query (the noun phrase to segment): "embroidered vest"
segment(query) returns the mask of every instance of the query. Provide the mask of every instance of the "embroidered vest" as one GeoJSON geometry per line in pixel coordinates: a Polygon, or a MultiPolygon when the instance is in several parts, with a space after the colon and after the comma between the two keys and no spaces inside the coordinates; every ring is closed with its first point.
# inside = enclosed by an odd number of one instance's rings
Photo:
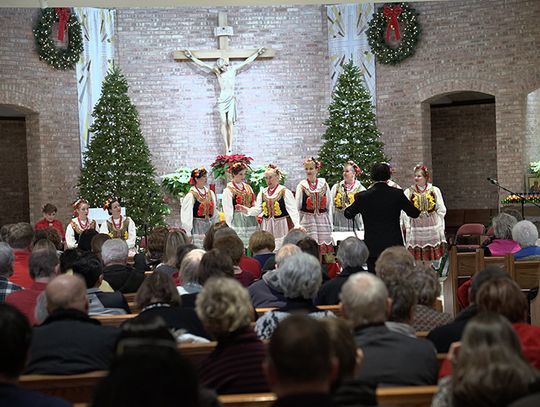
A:
{"type": "Polygon", "coordinates": [[[127,240],[129,236],[128,229],[129,231],[129,223],[130,219],[126,217],[123,221],[122,225],[120,228],[116,228],[113,223],[111,219],[108,219],[107,222],[108,233],[111,238],[119,238],[125,240],[127,240]]]}
{"type": "Polygon", "coordinates": [[[207,189],[206,195],[202,196],[196,189],[192,188],[189,192],[193,194],[194,199],[193,212],[193,217],[199,219],[209,219],[213,217],[214,209],[214,203],[212,199],[211,191],[207,189]]]}
{"type": "Polygon", "coordinates": [[[302,185],[302,202],[300,210],[303,212],[318,214],[327,212],[327,196],[326,198],[327,184],[319,191],[312,191],[302,185]]]}
{"type": "Polygon", "coordinates": [[[227,185],[227,188],[232,192],[233,196],[232,201],[233,207],[237,204],[243,205],[249,208],[252,207],[255,200],[255,195],[252,189],[249,184],[244,183],[244,190],[240,190],[234,186],[232,182],[227,185]]]}
{"type": "Polygon", "coordinates": [[[90,221],[86,229],[81,229],[79,223],[76,219],[76,218],[71,220],[71,225],[74,232],[74,236],[75,240],[78,244],[80,236],[83,232],[85,230],[91,229],[95,229],[96,227],[96,221],[94,220],[90,221]]]}
{"type": "Polygon", "coordinates": [[[277,195],[275,198],[271,198],[265,193],[262,194],[262,201],[263,218],[273,218],[277,219],[290,216],[289,215],[286,209],[285,200],[284,195],[286,190],[284,187],[277,195]]]}
{"type": "Polygon", "coordinates": [[[347,191],[344,185],[344,181],[339,182],[336,190],[336,194],[334,198],[334,202],[336,209],[340,210],[344,210],[354,202],[356,193],[360,192],[360,184],[355,185],[351,190],[347,191]]]}
{"type": "Polygon", "coordinates": [[[425,191],[421,192],[417,191],[416,186],[411,186],[410,189],[412,193],[410,199],[414,206],[422,212],[427,213],[432,213],[436,208],[436,196],[431,187],[430,187],[425,191]]]}

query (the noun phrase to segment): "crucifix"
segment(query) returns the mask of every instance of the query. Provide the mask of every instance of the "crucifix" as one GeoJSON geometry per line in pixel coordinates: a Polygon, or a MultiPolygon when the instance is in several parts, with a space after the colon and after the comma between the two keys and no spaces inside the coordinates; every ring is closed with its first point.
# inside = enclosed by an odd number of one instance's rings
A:
{"type": "Polygon", "coordinates": [[[236,100],[234,94],[236,73],[242,68],[254,61],[257,58],[271,58],[275,55],[275,51],[269,48],[247,49],[233,49],[229,48],[229,36],[233,36],[233,28],[227,25],[227,14],[224,12],[219,12],[218,17],[218,27],[215,27],[214,34],[218,39],[218,50],[206,50],[192,51],[187,49],[173,52],[173,58],[178,61],[190,60],[203,70],[216,75],[220,88],[220,94],[218,98],[217,105],[221,120],[221,133],[225,142],[226,154],[232,154],[232,147],[234,128],[237,119],[236,100]],[[229,59],[242,59],[245,60],[235,65],[230,65],[229,59]],[[217,59],[214,66],[207,64],[202,60],[217,59]]]}

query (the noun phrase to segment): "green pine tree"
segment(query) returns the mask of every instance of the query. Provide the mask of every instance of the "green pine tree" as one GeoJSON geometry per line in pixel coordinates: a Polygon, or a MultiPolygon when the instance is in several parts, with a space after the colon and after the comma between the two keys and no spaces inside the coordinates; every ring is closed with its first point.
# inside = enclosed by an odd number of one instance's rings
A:
{"type": "Polygon", "coordinates": [[[339,77],[333,93],[333,100],[329,107],[329,117],[324,124],[328,126],[323,138],[325,140],[319,152],[319,158],[323,164],[320,173],[331,185],[341,180],[343,164],[350,159],[355,162],[365,171],[360,177],[362,183],[369,184],[369,174],[372,163],[388,161],[383,152],[383,144],[380,140],[380,133],[377,126],[370,95],[363,84],[363,79],[359,68],[350,61],[343,66],[343,71],[339,77]]]}
{"type": "Polygon", "coordinates": [[[95,120],[89,131],[93,133],[93,137],[84,156],[84,161],[79,181],[80,194],[89,201],[90,206],[101,207],[108,196],[113,195],[119,197],[128,214],[138,226],[138,235],[143,233],[142,225],[146,222],[150,227],[164,223],[164,216],[168,213],[168,209],[163,202],[163,198],[158,184],[155,179],[156,173],[151,161],[150,151],[141,132],[138,112],[128,96],[128,82],[118,67],[113,67],[108,73],[102,85],[102,94],[92,114],[95,120]]]}

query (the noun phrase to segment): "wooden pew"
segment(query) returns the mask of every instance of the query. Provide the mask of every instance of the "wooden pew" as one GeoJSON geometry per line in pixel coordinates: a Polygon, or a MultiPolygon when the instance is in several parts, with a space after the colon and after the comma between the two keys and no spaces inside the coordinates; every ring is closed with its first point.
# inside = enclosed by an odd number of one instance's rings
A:
{"type": "Polygon", "coordinates": [[[123,315],[115,315],[97,316],[93,316],[92,318],[97,320],[104,326],[110,326],[119,327],[124,321],[128,320],[137,316],[139,314],[125,314],[123,315]]]}
{"type": "MultiPolygon", "coordinates": [[[[540,283],[540,261],[536,260],[528,261],[516,261],[512,259],[509,272],[513,280],[517,282],[521,289],[526,292],[539,287],[540,283]]],[[[540,326],[540,295],[536,295],[534,299],[530,301],[529,308],[529,313],[532,326],[533,325],[540,326]]]]}
{"type": "MultiPolygon", "coordinates": [[[[327,310],[333,312],[336,316],[341,317],[343,317],[343,314],[340,305],[322,305],[317,307],[323,310],[327,310]]],[[[270,307],[268,308],[256,308],[256,312],[259,317],[263,315],[265,313],[273,310],[277,308],[273,307],[270,307]]]]}
{"type": "MultiPolygon", "coordinates": [[[[437,390],[437,386],[415,386],[413,387],[397,387],[381,388],[377,389],[378,406],[385,406],[390,405],[400,407],[430,407],[432,399],[437,390]]],[[[218,397],[224,407],[268,407],[272,405],[275,400],[275,395],[272,393],[255,393],[253,394],[222,395],[218,397]]]]}
{"type": "Polygon", "coordinates": [[[454,245],[450,250],[449,261],[449,270],[447,278],[443,281],[443,300],[444,310],[455,317],[459,311],[459,307],[457,299],[457,290],[460,278],[463,279],[469,278],[478,270],[480,262],[481,251],[458,253],[457,249],[454,245]]]}

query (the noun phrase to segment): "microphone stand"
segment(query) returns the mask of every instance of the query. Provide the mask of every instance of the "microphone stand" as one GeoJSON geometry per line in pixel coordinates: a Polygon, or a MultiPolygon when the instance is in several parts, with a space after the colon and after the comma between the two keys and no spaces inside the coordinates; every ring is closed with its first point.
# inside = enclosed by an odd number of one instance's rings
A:
{"type": "Polygon", "coordinates": [[[540,207],[537,203],[533,202],[526,198],[524,193],[517,193],[508,189],[505,187],[499,184],[499,182],[495,180],[488,178],[489,182],[501,189],[511,194],[512,195],[518,196],[520,198],[521,208],[522,218],[525,219],[524,209],[524,205],[526,202],[532,204],[537,207],[540,208],[540,207]]]}

